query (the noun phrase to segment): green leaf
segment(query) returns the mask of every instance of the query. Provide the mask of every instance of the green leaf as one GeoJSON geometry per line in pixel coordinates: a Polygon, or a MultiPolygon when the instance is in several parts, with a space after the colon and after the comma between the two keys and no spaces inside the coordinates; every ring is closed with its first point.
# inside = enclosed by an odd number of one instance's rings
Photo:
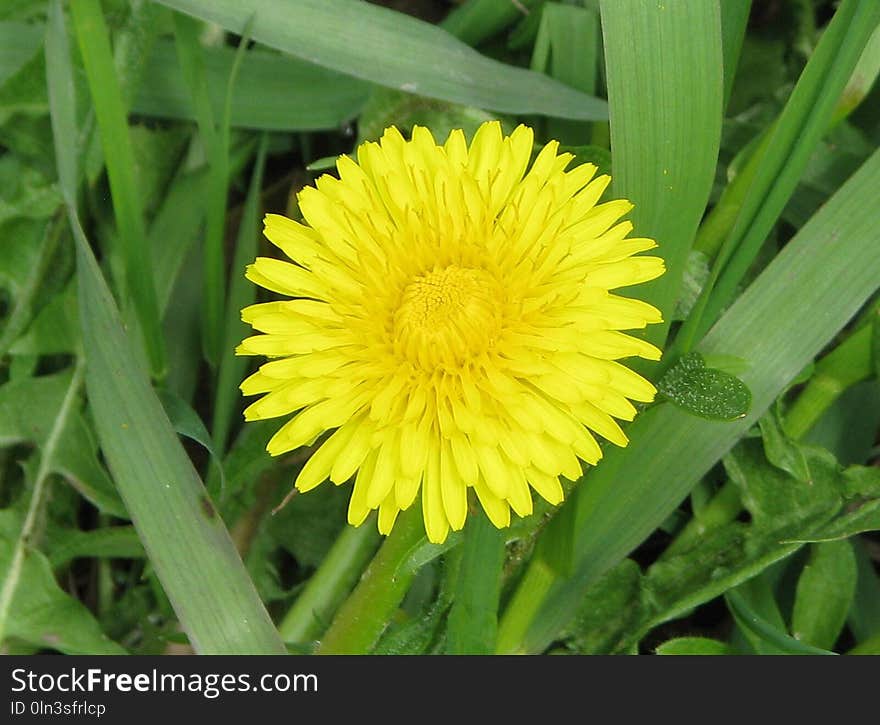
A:
{"type": "MultiPolygon", "coordinates": [[[[141,198],[137,184],[135,163],[127,121],[127,112],[114,66],[109,37],[99,0],[82,0],[71,4],[73,21],[88,80],[102,142],[123,259],[126,281],[143,335],[153,373],[158,375],[164,371],[164,349],[150,251],[147,245],[141,198]]],[[[72,181],[62,182],[70,189],[72,181]]]]}
{"type": "Polygon", "coordinates": [[[441,28],[391,10],[356,0],[288,0],[284,5],[268,0],[245,4],[232,0],[160,0],[165,5],[239,33],[251,22],[251,36],[261,43],[333,70],[396,89],[466,105],[513,113],[534,113],[585,120],[604,119],[608,111],[605,103],[538,74],[495,61],[479,54],[441,28]]]}
{"type": "Polygon", "coordinates": [[[805,482],[810,481],[810,472],[804,452],[803,446],[785,434],[778,418],[778,411],[772,407],[758,422],[762,436],[767,460],[782,470],[786,471],[799,480],[805,482]]]}
{"type": "Polygon", "coordinates": [[[661,378],[657,385],[658,392],[684,410],[695,415],[712,420],[733,420],[744,417],[749,411],[751,404],[751,394],[747,386],[735,376],[717,369],[707,368],[703,356],[698,353],[690,353],[685,356],[661,378]]]}
{"type": "Polygon", "coordinates": [[[721,23],[717,1],[693,0],[659,3],[652,0],[604,0],[600,3],[611,122],[614,197],[628,199],[636,206],[630,215],[637,235],[656,239],[667,267],[666,275],[640,288],[640,297],[661,309],[666,324],[652,326],[645,337],[655,343],[662,343],[668,329],[697,226],[705,210],[714,178],[720,140],[724,84],[721,23]]]}
{"type": "MultiPolygon", "coordinates": [[[[26,333],[17,339],[9,349],[12,355],[37,355],[70,354],[78,352],[81,347],[79,332],[79,323],[76,310],[76,284],[70,283],[65,290],[54,296],[36,316],[28,328],[26,333]]],[[[0,344],[0,354],[3,348],[0,344]]]]}
{"type": "Polygon", "coordinates": [[[0,333],[0,358],[6,353],[28,326],[42,295],[50,291],[47,279],[50,275],[50,265],[57,249],[61,226],[60,218],[50,222],[19,219],[0,226],[0,235],[4,240],[4,252],[0,266],[0,288],[6,287],[10,290],[13,303],[0,333]]]}
{"type": "Polygon", "coordinates": [[[720,4],[724,69],[724,100],[726,106],[730,98],[748,22],[752,0],[723,0],[720,4]]]}
{"type": "Polygon", "coordinates": [[[55,527],[46,532],[48,556],[52,567],[57,569],[76,558],[127,558],[131,559],[144,558],[146,554],[133,526],[112,526],[86,531],[75,529],[59,529],[55,527]]]}
{"type": "Polygon", "coordinates": [[[625,650],[629,643],[626,633],[634,632],[643,614],[643,607],[641,599],[642,585],[642,573],[638,564],[630,559],[625,559],[600,577],[585,595],[571,623],[562,634],[569,647],[582,654],[605,654],[625,650]]]}
{"type": "MultiPolygon", "coordinates": [[[[532,70],[545,72],[553,78],[591,95],[595,93],[601,52],[599,21],[598,13],[585,8],[553,2],[545,2],[540,9],[540,21],[532,55],[531,66],[532,70]]],[[[590,139],[591,127],[587,123],[557,119],[549,119],[546,125],[547,136],[565,143],[583,144],[590,139]]]]}
{"type": "Polygon", "coordinates": [[[669,640],[658,646],[655,651],[657,655],[731,655],[735,653],[732,647],[726,643],[715,639],[700,637],[682,637],[669,640]]]}
{"type": "Polygon", "coordinates": [[[447,652],[451,654],[490,654],[494,652],[496,635],[502,570],[505,558],[505,534],[490,523],[483,512],[471,516],[465,529],[462,558],[452,605],[449,614],[446,639],[447,652]]]}
{"type": "Polygon", "coordinates": [[[245,278],[242,270],[257,256],[261,190],[267,150],[268,138],[265,134],[261,140],[240,220],[236,241],[226,305],[225,324],[212,422],[212,431],[218,447],[221,451],[225,450],[233,423],[233,416],[241,400],[239,386],[248,368],[248,360],[233,354],[234,348],[247,334],[247,327],[241,320],[241,310],[256,302],[256,287],[245,278]]]}
{"type": "MultiPolygon", "coordinates": [[[[56,423],[57,417],[70,382],[69,372],[47,376],[13,380],[0,387],[0,447],[24,443],[44,448],[56,423]]],[[[80,412],[73,408],[69,413],[69,420],[55,443],[51,457],[46,461],[47,471],[62,475],[69,484],[101,510],[118,517],[127,518],[127,513],[112,482],[98,459],[94,435],[80,412]]]]}
{"type": "MultiPolygon", "coordinates": [[[[6,636],[20,639],[41,648],[49,648],[68,654],[126,654],[125,650],[107,637],[87,608],[79,601],[62,590],[56,582],[48,560],[40,551],[29,549],[22,562],[17,585],[10,607],[10,615],[6,623],[6,636]]],[[[0,576],[5,580],[9,573],[13,557],[14,543],[4,538],[0,538],[0,576]]],[[[5,511],[0,514],[6,516],[11,512],[5,511]]]]}
{"type": "Polygon", "coordinates": [[[442,27],[452,34],[470,45],[474,46],[508,27],[528,12],[544,0],[520,0],[516,3],[500,2],[496,0],[467,0],[451,11],[442,23],[442,27]]]}
{"type": "Polygon", "coordinates": [[[0,86],[22,68],[25,63],[36,55],[40,48],[43,38],[42,28],[34,24],[18,22],[0,22],[0,86]]]}
{"type": "MultiPolygon", "coordinates": [[[[504,650],[542,650],[572,615],[575,602],[579,602],[588,586],[648,536],[682,500],[701,477],[743,436],[784,389],[863,305],[880,281],[880,233],[871,201],[880,182],[880,152],[876,153],[790,242],[726,314],[700,346],[702,354],[733,354],[749,362],[742,377],[754,397],[751,411],[745,418],[729,423],[706,422],[673,406],[657,406],[644,412],[626,429],[631,441],[626,449],[607,449],[604,460],[588,473],[566,505],[577,507],[576,576],[555,585],[535,619],[524,645],[516,628],[506,629],[504,616],[499,632],[499,646],[504,650]],[[759,322],[769,318],[776,323],[770,335],[759,322]],[[833,246],[826,243],[831,236],[837,240],[833,246]]],[[[511,621],[520,626],[517,614],[511,621]]]]}
{"type": "Polygon", "coordinates": [[[727,603],[739,626],[764,642],[777,649],[778,653],[802,655],[806,654],[819,655],[833,655],[830,651],[804,644],[784,633],[753,610],[742,594],[736,590],[731,590],[726,596],[727,603]]]}
{"type": "MultiPolygon", "coordinates": [[[[232,99],[231,126],[284,131],[335,129],[356,116],[364,105],[371,89],[367,83],[297,59],[261,50],[250,50],[242,62],[232,99]]],[[[132,103],[132,111],[145,115],[194,120],[196,116],[191,95],[185,84],[170,41],[158,41],[148,60],[143,74],[151,81],[141,85],[132,103]]],[[[228,47],[206,47],[201,50],[204,57],[206,89],[215,117],[220,117],[226,84],[234,62],[235,50],[228,47]]]]}
{"type": "Polygon", "coordinates": [[[226,481],[221,457],[218,452],[210,434],[199,416],[189,403],[170,391],[159,388],[156,393],[169,420],[177,433],[186,437],[200,444],[210,455],[218,470],[220,479],[220,488],[218,493],[222,496],[226,481]]]}
{"type": "Polygon", "coordinates": [[[794,637],[813,646],[825,649],[832,649],[843,628],[854,597],[857,577],[856,561],[851,544],[845,540],[811,545],[810,557],[798,581],[791,626],[794,637]]]}
{"type": "Polygon", "coordinates": [[[848,616],[848,625],[856,639],[860,643],[880,634],[880,576],[875,569],[865,542],[856,539],[852,542],[854,546],[857,569],[857,580],[853,603],[848,616]]]}
{"type": "Polygon", "coordinates": [[[776,529],[781,538],[787,538],[786,530],[803,532],[803,521],[814,519],[814,526],[829,521],[842,506],[840,469],[834,458],[823,449],[804,447],[805,463],[810,473],[808,480],[799,479],[777,467],[767,463],[759,441],[745,439],[724,458],[725,468],[732,482],[738,486],[743,504],[757,524],[776,529]]]}
{"type": "Polygon", "coordinates": [[[80,313],[87,359],[87,387],[104,453],[149,557],[195,649],[203,653],[283,653],[285,649],[252,584],[224,526],[174,432],[123,329],[115,305],[75,217],[71,211],[77,245],[80,313]]]}

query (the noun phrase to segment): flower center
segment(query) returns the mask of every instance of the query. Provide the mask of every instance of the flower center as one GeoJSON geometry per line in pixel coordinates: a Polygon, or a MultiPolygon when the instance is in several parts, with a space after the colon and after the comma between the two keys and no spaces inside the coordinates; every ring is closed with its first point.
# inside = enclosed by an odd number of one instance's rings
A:
{"type": "Polygon", "coordinates": [[[502,290],[495,278],[483,269],[452,266],[437,268],[416,278],[405,287],[399,307],[394,316],[394,348],[419,368],[429,371],[439,368],[453,369],[465,364],[492,346],[499,331],[501,316],[502,290]]]}

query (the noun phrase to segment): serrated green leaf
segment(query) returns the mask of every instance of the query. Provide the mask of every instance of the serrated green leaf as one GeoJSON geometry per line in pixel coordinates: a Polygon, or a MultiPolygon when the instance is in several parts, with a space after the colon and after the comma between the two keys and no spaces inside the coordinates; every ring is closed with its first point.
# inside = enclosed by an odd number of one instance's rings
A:
{"type": "Polygon", "coordinates": [[[657,385],[658,391],[677,406],[690,413],[712,420],[733,420],[744,417],[749,411],[751,404],[751,393],[746,385],[736,377],[720,370],[707,367],[703,356],[699,353],[690,353],[685,356],[661,378],[657,385]]]}
{"type": "MultiPolygon", "coordinates": [[[[41,447],[46,443],[70,381],[69,371],[55,375],[13,380],[0,387],[0,447],[23,443],[41,447]]],[[[64,477],[68,483],[101,510],[118,517],[127,518],[127,513],[112,482],[98,459],[95,438],[81,413],[73,409],[69,420],[55,447],[51,460],[47,462],[48,470],[64,477]]]]}
{"type": "MultiPolygon", "coordinates": [[[[6,625],[5,635],[23,640],[41,648],[47,648],[70,654],[125,654],[125,650],[106,636],[88,609],[79,601],[62,590],[56,582],[48,560],[41,552],[30,548],[24,557],[6,625]]],[[[13,556],[14,543],[0,537],[0,580],[6,580],[13,556]]]]}

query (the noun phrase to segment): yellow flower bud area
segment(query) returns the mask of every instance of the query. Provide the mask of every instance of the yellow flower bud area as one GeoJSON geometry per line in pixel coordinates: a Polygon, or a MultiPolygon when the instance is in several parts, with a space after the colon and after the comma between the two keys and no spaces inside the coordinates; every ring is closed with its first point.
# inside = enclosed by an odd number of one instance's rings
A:
{"type": "Polygon", "coordinates": [[[288,299],[247,307],[242,316],[259,333],[243,341],[237,352],[273,357],[241,385],[245,395],[263,395],[245,410],[248,419],[290,416],[268,445],[274,455],[323,440],[297,477],[296,487],[304,492],[328,479],[337,484],[353,481],[348,520],[356,526],[378,508],[380,531],[390,532],[398,513],[420,498],[428,537],[437,543],[466,522],[470,489],[496,527],[508,526],[511,512],[524,517],[532,513],[532,491],[556,505],[563,499],[560,477],[579,479],[583,462],[596,465],[602,454],[594,434],[622,446],[628,441],[617,421],[635,417],[634,403],[653,400],[654,387],[619,361],[630,356],[659,359],[657,348],[624,332],[662,321],[656,308],[615,291],[656,278],[665,271],[661,257],[639,255],[657,245],[650,239],[628,237],[633,225],[619,219],[632,208],[624,199],[598,203],[610,180],[587,163],[567,170],[573,158],[551,141],[531,163],[533,132],[523,125],[505,137],[497,121],[482,125],[469,147],[460,130],[438,145],[426,129],[415,127],[411,141],[389,128],[379,143],[363,143],[354,159],[340,157],[337,177],[325,175],[299,195],[304,224],[269,214],[265,234],[291,261],[259,258],[246,271],[250,280],[288,299]]]}

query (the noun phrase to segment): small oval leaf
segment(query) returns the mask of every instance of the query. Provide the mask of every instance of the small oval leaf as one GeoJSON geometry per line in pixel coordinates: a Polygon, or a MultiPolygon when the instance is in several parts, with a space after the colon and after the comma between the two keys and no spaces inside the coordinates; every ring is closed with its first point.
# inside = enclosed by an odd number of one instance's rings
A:
{"type": "Polygon", "coordinates": [[[658,391],[673,403],[694,415],[713,420],[733,420],[744,417],[749,411],[751,404],[751,393],[748,387],[739,379],[731,374],[715,368],[708,368],[702,355],[698,353],[690,353],[684,357],[662,377],[658,384],[658,391]]]}

